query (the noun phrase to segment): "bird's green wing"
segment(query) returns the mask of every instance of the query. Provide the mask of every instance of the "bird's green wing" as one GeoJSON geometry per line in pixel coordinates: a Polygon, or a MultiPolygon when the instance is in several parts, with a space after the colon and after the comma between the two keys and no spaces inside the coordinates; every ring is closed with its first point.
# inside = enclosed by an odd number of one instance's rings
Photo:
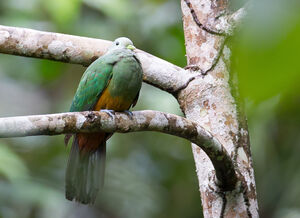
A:
{"type": "Polygon", "coordinates": [[[91,64],[87,69],[83,75],[81,79],[71,105],[70,112],[92,110],[94,106],[97,102],[101,94],[105,88],[108,84],[112,76],[112,71],[113,65],[105,60],[100,58],[91,64]]]}

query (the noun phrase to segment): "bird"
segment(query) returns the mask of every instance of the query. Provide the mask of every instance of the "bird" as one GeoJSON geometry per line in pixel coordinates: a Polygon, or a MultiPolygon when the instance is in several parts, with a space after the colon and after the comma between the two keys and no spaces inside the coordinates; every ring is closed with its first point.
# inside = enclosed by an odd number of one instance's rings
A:
{"type": "MultiPolygon", "coordinates": [[[[136,55],[134,46],[131,40],[125,37],[120,37],[115,40],[104,55],[95,60],[85,71],[80,81],[70,108],[70,112],[89,111],[105,111],[109,116],[113,116],[115,111],[121,112],[125,112],[132,117],[132,112],[129,111],[130,107],[134,107],[137,102],[142,84],[143,70],[140,62],[136,55]]],[[[93,204],[96,199],[98,191],[103,187],[104,181],[105,162],[106,154],[106,142],[113,134],[101,131],[92,133],[85,133],[67,134],[65,137],[65,145],[73,135],[73,141],[67,165],[65,179],[66,199],[84,204],[93,204]]]]}

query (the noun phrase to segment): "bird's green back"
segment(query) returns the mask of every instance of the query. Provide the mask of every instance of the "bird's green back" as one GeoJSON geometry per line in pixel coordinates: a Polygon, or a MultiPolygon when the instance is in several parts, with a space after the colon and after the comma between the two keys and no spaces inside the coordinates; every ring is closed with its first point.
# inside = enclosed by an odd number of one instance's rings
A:
{"type": "MultiPolygon", "coordinates": [[[[117,49],[107,53],[92,63],[87,69],[83,75],[81,79],[71,105],[70,112],[92,110],[94,106],[97,102],[102,93],[107,86],[113,74],[113,67],[123,59],[127,59],[127,57],[133,57],[134,53],[127,49],[117,49]]],[[[122,64],[123,68],[126,68],[126,64],[122,64]]]]}
{"type": "Polygon", "coordinates": [[[97,101],[102,92],[107,85],[112,75],[112,70],[113,66],[110,62],[106,60],[108,59],[104,57],[98,59],[89,66],[83,75],[78,86],[75,96],[74,96],[70,110],[70,112],[91,110],[97,101]]]}

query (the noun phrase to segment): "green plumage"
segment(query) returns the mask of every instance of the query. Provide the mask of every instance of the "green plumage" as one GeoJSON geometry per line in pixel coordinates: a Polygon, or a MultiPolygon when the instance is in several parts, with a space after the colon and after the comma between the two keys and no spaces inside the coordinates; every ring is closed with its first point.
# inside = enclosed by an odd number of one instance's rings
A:
{"type": "Polygon", "coordinates": [[[120,96],[129,100],[135,99],[138,90],[140,90],[142,82],[142,69],[140,64],[132,51],[128,49],[121,48],[119,49],[115,49],[109,52],[91,64],[87,69],[83,75],[80,82],[72,103],[70,110],[72,112],[79,111],[92,110],[94,106],[97,102],[103,91],[107,86],[111,78],[112,80],[109,89],[111,96],[120,96]]]}
{"type": "MultiPolygon", "coordinates": [[[[135,105],[142,83],[142,70],[141,65],[134,52],[132,42],[128,39],[123,37],[116,40],[107,53],[95,61],[87,68],[80,81],[70,109],[71,112],[80,111],[94,110],[96,105],[104,90],[107,88],[110,97],[109,101],[117,101],[124,102],[128,105],[135,105]]],[[[87,140],[79,141],[79,134],[75,135],[70,155],[66,172],[66,198],[70,200],[74,199],[83,204],[94,203],[98,190],[103,186],[105,158],[105,151],[106,141],[110,134],[100,134],[100,138],[97,134],[81,134],[80,137],[86,139],[96,138],[96,151],[93,144],[91,150],[87,149],[88,152],[81,152],[81,148],[88,148],[90,145],[87,140]]],[[[109,109],[117,110],[114,108],[104,108],[109,109]]],[[[68,141],[69,136],[65,137],[68,141]]]]}
{"type": "Polygon", "coordinates": [[[106,59],[115,59],[112,57],[106,57],[102,56],[104,57],[98,59],[89,66],[83,75],[81,79],[75,95],[71,105],[70,112],[81,111],[91,110],[99,98],[102,92],[105,88],[112,75],[113,63],[106,59]]]}

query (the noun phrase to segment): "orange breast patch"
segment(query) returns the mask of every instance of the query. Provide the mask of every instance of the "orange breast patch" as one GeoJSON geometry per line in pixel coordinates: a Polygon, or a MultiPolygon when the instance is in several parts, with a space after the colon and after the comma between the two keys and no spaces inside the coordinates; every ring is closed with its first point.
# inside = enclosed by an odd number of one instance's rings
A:
{"type": "Polygon", "coordinates": [[[132,103],[133,102],[126,101],[124,98],[120,97],[112,97],[109,92],[108,88],[106,88],[103,92],[94,108],[94,110],[108,109],[117,111],[121,111],[128,110],[130,107],[132,103]]]}

